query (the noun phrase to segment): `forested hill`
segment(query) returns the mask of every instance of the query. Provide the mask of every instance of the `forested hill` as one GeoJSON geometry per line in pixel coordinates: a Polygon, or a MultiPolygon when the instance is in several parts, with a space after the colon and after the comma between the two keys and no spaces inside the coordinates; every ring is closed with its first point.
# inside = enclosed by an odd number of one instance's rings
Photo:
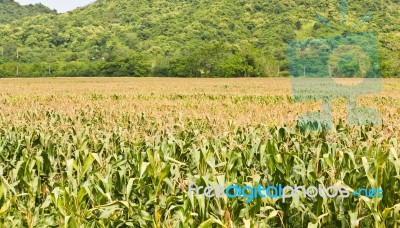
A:
{"type": "Polygon", "coordinates": [[[22,18],[34,16],[41,14],[55,14],[56,12],[41,4],[30,5],[26,5],[22,6],[18,3],[13,1],[14,0],[0,0],[0,24],[9,23],[22,18]]]}
{"type": "Polygon", "coordinates": [[[340,16],[338,8],[339,2],[328,0],[190,0],[99,0],[93,4],[65,14],[42,14],[0,26],[0,45],[4,53],[0,58],[0,76],[183,76],[207,77],[212,76],[230,77],[247,76],[288,76],[288,65],[286,44],[293,40],[314,37],[318,39],[325,36],[357,31],[361,32],[374,31],[378,33],[382,72],[384,76],[400,76],[400,0],[355,0],[348,3],[345,31],[335,31],[315,20],[318,14],[329,20],[332,25],[341,28],[340,16]],[[369,12],[371,16],[355,30],[350,29],[369,12]]]}

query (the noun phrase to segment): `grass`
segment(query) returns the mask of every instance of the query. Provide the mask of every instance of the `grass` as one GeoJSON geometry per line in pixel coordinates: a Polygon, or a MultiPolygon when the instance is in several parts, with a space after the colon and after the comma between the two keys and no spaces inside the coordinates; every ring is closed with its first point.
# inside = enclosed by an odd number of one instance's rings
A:
{"type": "Polygon", "coordinates": [[[400,187],[399,182],[400,162],[398,141],[399,137],[400,80],[384,79],[383,93],[359,98],[360,104],[378,108],[383,116],[383,124],[378,126],[350,126],[344,123],[346,102],[339,99],[334,102],[335,129],[329,132],[300,130],[295,123],[300,114],[320,108],[322,102],[296,103],[290,97],[290,79],[191,79],[135,78],[57,78],[53,79],[5,79],[0,81],[0,153],[0,227],[147,227],[325,227],[397,227],[400,217],[400,187]],[[245,199],[189,198],[187,194],[188,184],[191,180],[203,185],[259,184],[307,185],[324,186],[345,184],[354,189],[365,187],[381,187],[384,191],[384,199],[350,198],[342,200],[317,198],[311,199],[301,197],[284,202],[272,199],[258,199],[248,204],[245,199]]]}

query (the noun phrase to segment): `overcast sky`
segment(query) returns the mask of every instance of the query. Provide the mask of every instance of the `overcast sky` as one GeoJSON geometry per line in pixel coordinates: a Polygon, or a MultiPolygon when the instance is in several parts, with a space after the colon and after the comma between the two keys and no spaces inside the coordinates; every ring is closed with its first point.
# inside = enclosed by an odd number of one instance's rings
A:
{"type": "Polygon", "coordinates": [[[16,0],[14,1],[18,2],[23,5],[28,4],[42,3],[44,5],[57,10],[57,12],[61,13],[72,10],[78,7],[83,6],[84,6],[95,1],[96,0],[16,0]]]}

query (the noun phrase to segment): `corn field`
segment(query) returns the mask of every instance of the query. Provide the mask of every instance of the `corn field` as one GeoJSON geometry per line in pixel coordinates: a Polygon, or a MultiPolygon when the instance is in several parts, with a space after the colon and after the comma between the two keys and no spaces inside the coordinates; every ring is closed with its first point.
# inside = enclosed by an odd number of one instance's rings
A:
{"type": "Polygon", "coordinates": [[[6,79],[0,81],[0,227],[311,227],[400,227],[400,121],[400,80],[385,79],[382,93],[359,98],[358,103],[377,108],[382,114],[382,124],[377,126],[352,126],[344,122],[346,101],[338,98],[334,103],[334,129],[330,131],[310,131],[299,128],[296,123],[299,114],[320,109],[320,101],[297,103],[292,100],[290,92],[290,80],[281,78],[257,79],[231,79],[89,78],[59,79],[6,79]],[[188,186],[191,180],[202,186],[263,185],[348,186],[352,189],[380,187],[383,191],[383,198],[352,197],[346,198],[306,198],[300,195],[283,203],[281,199],[257,198],[249,204],[244,198],[224,198],[188,197],[188,186]]]}

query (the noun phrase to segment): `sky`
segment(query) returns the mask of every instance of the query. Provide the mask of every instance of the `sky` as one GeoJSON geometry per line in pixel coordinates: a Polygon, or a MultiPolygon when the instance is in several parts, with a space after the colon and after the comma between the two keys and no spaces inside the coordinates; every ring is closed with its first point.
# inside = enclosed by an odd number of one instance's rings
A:
{"type": "Polygon", "coordinates": [[[66,12],[74,9],[78,7],[84,6],[95,1],[96,0],[14,0],[22,5],[40,3],[47,6],[52,9],[55,9],[60,13],[66,12]]]}

